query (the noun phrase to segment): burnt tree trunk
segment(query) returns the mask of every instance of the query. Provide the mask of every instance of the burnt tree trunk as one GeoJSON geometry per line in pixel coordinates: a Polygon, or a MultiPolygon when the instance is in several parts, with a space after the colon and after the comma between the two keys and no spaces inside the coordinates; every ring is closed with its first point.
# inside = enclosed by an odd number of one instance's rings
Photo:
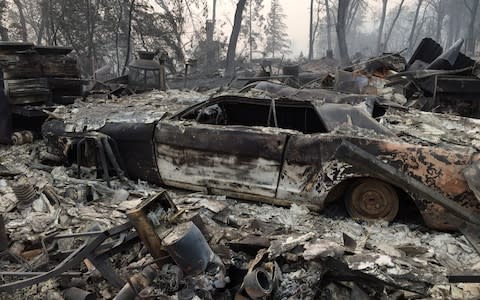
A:
{"type": "Polygon", "coordinates": [[[39,26],[37,40],[37,44],[42,44],[43,39],[47,24],[48,23],[47,4],[45,0],[42,0],[40,3],[40,18],[41,18],[39,26]]]}
{"type": "Polygon", "coordinates": [[[242,17],[244,8],[246,4],[246,0],[239,0],[237,4],[232,32],[230,37],[226,61],[226,72],[227,76],[233,76],[235,72],[235,62],[236,48],[241,27],[242,17]]]}
{"type": "Polygon", "coordinates": [[[212,19],[211,21],[207,20],[206,25],[206,43],[207,41],[206,50],[206,61],[205,59],[206,65],[208,70],[213,70],[215,67],[216,62],[215,59],[215,49],[213,44],[213,40],[215,28],[216,18],[216,0],[213,0],[213,12],[212,19]]]}
{"type": "Polygon", "coordinates": [[[351,28],[355,20],[355,19],[360,7],[361,0],[353,0],[350,5],[347,16],[346,29],[347,34],[351,32],[351,28]]]}
{"type": "Polygon", "coordinates": [[[452,45],[455,39],[457,28],[458,26],[459,28],[459,18],[458,14],[454,13],[449,13],[448,16],[448,26],[446,42],[446,46],[448,47],[452,45]]]}
{"type": "Polygon", "coordinates": [[[116,26],[115,40],[116,58],[116,73],[118,77],[120,74],[121,64],[120,59],[119,38],[123,16],[123,6],[120,0],[117,0],[117,3],[119,10],[118,14],[118,18],[116,26]]]}
{"type": "Polygon", "coordinates": [[[131,37],[132,25],[133,13],[135,4],[135,0],[132,0],[130,4],[129,13],[128,25],[127,42],[127,47],[126,52],[125,63],[123,67],[122,74],[123,75],[125,74],[127,65],[128,65],[130,57],[131,49],[131,37]]]}
{"type": "Polygon", "coordinates": [[[346,65],[350,63],[350,60],[348,52],[348,47],[346,41],[346,25],[348,9],[351,0],[339,0],[337,18],[336,30],[337,34],[339,52],[342,65],[346,65]]]}
{"type": "Polygon", "coordinates": [[[411,51],[414,45],[414,35],[417,25],[420,9],[422,5],[424,0],[418,0],[417,8],[416,9],[415,14],[410,33],[408,43],[408,53],[411,53],[411,51]]]}
{"type": "Polygon", "coordinates": [[[466,49],[467,54],[472,55],[474,55],[475,49],[475,45],[476,41],[475,36],[475,24],[477,12],[480,0],[473,0],[473,4],[470,8],[466,1],[465,4],[470,13],[469,25],[468,30],[467,38],[466,49]]]}
{"type": "Polygon", "coordinates": [[[314,41],[313,34],[313,14],[314,4],[314,0],[311,0],[310,3],[310,15],[309,34],[309,48],[308,59],[311,60],[313,59],[313,47],[314,41]]]}
{"type": "Polygon", "coordinates": [[[327,23],[327,49],[330,53],[332,50],[332,46],[331,27],[331,22],[330,11],[329,0],[325,0],[326,13],[327,23]]]}
{"type": "Polygon", "coordinates": [[[387,6],[388,0],[382,0],[382,12],[381,19],[378,31],[377,46],[376,50],[376,54],[380,54],[381,49],[383,48],[382,45],[382,39],[384,26],[386,15],[387,6]]]}
{"type": "Polygon", "coordinates": [[[7,8],[7,4],[6,0],[0,0],[0,37],[2,41],[7,41],[8,39],[8,29],[5,23],[5,16],[7,8]]]}
{"type": "Polygon", "coordinates": [[[20,29],[20,35],[22,39],[24,42],[28,41],[28,35],[27,30],[26,21],[24,13],[24,9],[23,4],[21,1],[22,0],[14,0],[14,2],[18,10],[19,15],[20,29]]]}
{"type": "Polygon", "coordinates": [[[405,0],[401,0],[396,14],[388,31],[386,37],[384,41],[384,44],[383,51],[385,51],[387,50],[387,46],[393,30],[402,10],[405,0]]]}
{"type": "Polygon", "coordinates": [[[441,32],[443,25],[445,14],[444,10],[441,8],[439,8],[439,10],[437,13],[437,19],[436,28],[435,39],[437,42],[441,44],[441,32]]]}

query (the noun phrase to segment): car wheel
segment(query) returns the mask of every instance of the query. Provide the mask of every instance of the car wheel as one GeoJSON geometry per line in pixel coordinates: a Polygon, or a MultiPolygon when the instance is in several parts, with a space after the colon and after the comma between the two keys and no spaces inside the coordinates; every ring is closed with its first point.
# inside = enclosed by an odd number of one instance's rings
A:
{"type": "Polygon", "coordinates": [[[391,185],[382,181],[375,179],[361,179],[352,184],[345,195],[345,203],[347,211],[352,218],[365,220],[380,219],[391,221],[394,219],[398,212],[399,208],[399,201],[397,192],[391,185]]]}

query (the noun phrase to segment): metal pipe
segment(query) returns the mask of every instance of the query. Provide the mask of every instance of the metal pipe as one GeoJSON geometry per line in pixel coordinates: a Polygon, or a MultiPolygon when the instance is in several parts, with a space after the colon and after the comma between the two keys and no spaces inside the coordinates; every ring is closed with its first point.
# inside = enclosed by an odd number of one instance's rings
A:
{"type": "Polygon", "coordinates": [[[254,299],[263,297],[267,296],[272,293],[273,287],[272,276],[265,269],[261,268],[257,268],[247,274],[244,279],[243,285],[245,290],[250,297],[254,299]]]}
{"type": "MultiPolygon", "coordinates": [[[[27,277],[31,277],[48,273],[49,272],[18,272],[12,271],[10,272],[0,272],[0,276],[10,276],[27,277]]],[[[85,273],[79,272],[66,272],[61,274],[58,276],[73,277],[79,277],[83,275],[85,273]]]]}
{"type": "Polygon", "coordinates": [[[151,266],[147,266],[143,271],[132,276],[129,280],[119,292],[115,297],[114,300],[134,300],[139,292],[151,284],[151,283],[157,275],[157,270],[151,266]]]}

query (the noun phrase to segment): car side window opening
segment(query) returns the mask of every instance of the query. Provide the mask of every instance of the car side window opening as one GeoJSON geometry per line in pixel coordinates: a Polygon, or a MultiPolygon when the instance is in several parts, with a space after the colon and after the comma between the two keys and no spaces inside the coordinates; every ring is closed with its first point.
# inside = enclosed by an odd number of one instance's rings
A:
{"type": "Polygon", "coordinates": [[[262,102],[256,103],[252,102],[230,101],[225,101],[210,105],[200,107],[182,116],[182,119],[194,120],[199,123],[203,124],[222,125],[235,125],[252,126],[275,127],[296,130],[306,134],[313,133],[323,133],[327,131],[313,105],[309,103],[283,103],[273,100],[270,102],[262,102]]]}

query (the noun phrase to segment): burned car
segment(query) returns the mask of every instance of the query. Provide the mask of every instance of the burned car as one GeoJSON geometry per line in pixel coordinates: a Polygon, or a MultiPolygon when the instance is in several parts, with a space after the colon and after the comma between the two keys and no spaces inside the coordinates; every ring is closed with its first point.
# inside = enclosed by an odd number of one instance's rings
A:
{"type": "MultiPolygon", "coordinates": [[[[295,203],[304,205],[314,210],[320,210],[333,201],[344,201],[348,212],[353,218],[393,220],[404,203],[413,200],[427,225],[436,229],[457,229],[464,220],[475,222],[480,205],[462,172],[478,163],[480,156],[473,148],[450,148],[407,142],[360,108],[352,105],[287,99],[253,98],[225,94],[191,106],[171,116],[161,118],[149,124],[106,124],[97,131],[109,137],[101,143],[115,159],[101,162],[102,154],[94,155],[97,165],[103,165],[103,173],[113,169],[129,176],[177,188],[225,195],[235,198],[284,205],[295,203]]],[[[43,132],[51,146],[59,148],[64,155],[74,161],[85,149],[77,146],[87,133],[69,133],[63,121],[53,120],[44,124],[43,132]]]]}

